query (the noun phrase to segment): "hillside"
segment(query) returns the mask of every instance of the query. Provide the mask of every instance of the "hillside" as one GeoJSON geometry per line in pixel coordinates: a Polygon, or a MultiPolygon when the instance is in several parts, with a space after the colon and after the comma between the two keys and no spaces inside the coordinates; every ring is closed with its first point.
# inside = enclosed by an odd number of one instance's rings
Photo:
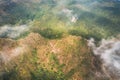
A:
{"type": "Polygon", "coordinates": [[[68,32],[68,34],[74,35],[81,36],[88,39],[88,38],[93,37],[98,40],[99,40],[102,38],[107,38],[111,36],[115,36],[119,34],[120,29],[119,24],[120,26],[120,19],[119,21],[120,15],[120,2],[116,0],[93,0],[74,0],[66,1],[59,0],[61,1],[53,0],[30,0],[20,0],[22,1],[16,0],[1,0],[0,3],[1,4],[0,11],[0,25],[12,24],[13,25],[29,24],[33,26],[35,33],[36,31],[41,33],[41,28],[47,28],[58,29],[62,27],[66,29],[64,30],[63,28],[63,30],[68,32]]]}
{"type": "Polygon", "coordinates": [[[0,80],[119,80],[120,72],[120,50],[119,46],[120,44],[120,1],[118,0],[0,0],[0,80]]]}
{"type": "Polygon", "coordinates": [[[63,80],[74,79],[72,80],[79,79],[77,80],[81,79],[82,80],[87,78],[88,80],[93,75],[91,71],[92,67],[91,63],[92,57],[92,55],[89,49],[85,43],[86,43],[86,41],[79,37],[71,36],[66,37],[59,40],[49,40],[49,41],[40,36],[39,34],[35,33],[31,33],[26,38],[15,41],[7,39],[6,40],[0,39],[0,43],[2,47],[2,48],[0,51],[2,53],[1,55],[2,59],[1,57],[2,69],[4,72],[1,77],[1,80],[29,80],[53,80],[63,80]],[[89,69],[86,68],[89,66],[89,69]],[[10,57],[14,57],[13,59],[10,57]],[[3,67],[4,64],[5,67],[3,67]],[[91,76],[90,74],[91,72],[91,76]]]}
{"type": "Polygon", "coordinates": [[[100,63],[98,60],[96,64],[95,58],[92,54],[86,43],[86,40],[82,39],[81,37],[71,36],[66,37],[58,40],[49,40],[49,41],[39,35],[40,34],[35,33],[31,33],[26,38],[18,40],[19,41],[9,40],[10,39],[6,40],[0,39],[0,43],[3,48],[0,50],[1,54],[1,65],[2,63],[1,72],[1,80],[44,80],[89,80],[96,80],[96,79],[100,80],[106,78],[104,77],[99,77],[101,76],[96,77],[96,71],[101,72],[101,70],[97,70],[98,67],[96,66],[100,63]],[[7,44],[2,44],[5,43],[7,44]]]}

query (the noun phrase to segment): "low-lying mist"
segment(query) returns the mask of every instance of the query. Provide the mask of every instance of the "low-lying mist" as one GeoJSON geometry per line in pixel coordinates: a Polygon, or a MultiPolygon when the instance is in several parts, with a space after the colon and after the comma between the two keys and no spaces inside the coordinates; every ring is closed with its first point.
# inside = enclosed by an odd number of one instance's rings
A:
{"type": "Polygon", "coordinates": [[[16,48],[9,50],[0,51],[0,59],[2,63],[6,63],[10,61],[21,54],[23,54],[25,52],[24,49],[26,47],[16,47],[16,48]]]}
{"type": "Polygon", "coordinates": [[[94,42],[95,42],[94,39],[90,39],[92,40],[89,40],[88,47],[89,45],[92,49],[94,54],[95,55],[100,57],[100,61],[102,62],[102,65],[100,65],[103,71],[106,75],[108,77],[112,79],[113,80],[113,79],[116,80],[120,80],[120,40],[118,39],[113,39],[107,40],[103,39],[100,43],[101,44],[97,47],[94,42]]]}
{"type": "Polygon", "coordinates": [[[25,32],[29,30],[29,27],[26,25],[15,26],[5,25],[6,26],[1,26],[0,29],[0,37],[3,38],[13,38],[13,39],[18,37],[25,32]]]}

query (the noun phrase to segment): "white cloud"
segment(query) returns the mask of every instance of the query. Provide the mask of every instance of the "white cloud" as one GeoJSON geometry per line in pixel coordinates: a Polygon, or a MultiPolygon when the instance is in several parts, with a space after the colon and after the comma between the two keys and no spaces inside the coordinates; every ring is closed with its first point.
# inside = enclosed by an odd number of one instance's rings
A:
{"type": "Polygon", "coordinates": [[[103,64],[99,66],[102,66],[103,70],[106,75],[110,77],[114,76],[114,79],[116,80],[120,80],[120,40],[113,39],[109,40],[107,40],[103,39],[101,42],[100,46],[98,47],[93,46],[94,44],[95,46],[95,44],[91,42],[91,39],[88,43],[88,45],[92,47],[93,51],[96,56],[100,56],[100,58],[102,63],[103,64]]]}
{"type": "Polygon", "coordinates": [[[77,14],[73,14],[73,10],[72,10],[65,8],[63,10],[62,8],[62,13],[64,13],[70,21],[70,22],[75,23],[76,22],[78,18],[77,14]]]}
{"type": "Polygon", "coordinates": [[[1,26],[0,29],[0,37],[5,37],[12,38],[16,38],[20,36],[20,34],[21,34],[29,30],[29,27],[26,25],[14,26],[4,25],[6,26],[1,26]]]}

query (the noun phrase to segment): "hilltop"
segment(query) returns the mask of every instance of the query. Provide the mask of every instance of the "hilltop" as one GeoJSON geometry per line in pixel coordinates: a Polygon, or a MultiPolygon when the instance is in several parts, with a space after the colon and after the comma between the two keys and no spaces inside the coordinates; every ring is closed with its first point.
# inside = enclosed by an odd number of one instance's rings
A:
{"type": "Polygon", "coordinates": [[[44,38],[40,35],[37,33],[30,33],[28,36],[22,39],[16,41],[14,40],[4,39],[0,39],[0,43],[2,47],[1,51],[0,49],[1,55],[1,62],[2,60],[1,72],[5,72],[1,75],[1,80],[25,80],[49,80],[77,80],[96,80],[96,78],[100,79],[94,75],[97,70],[96,63],[94,63],[94,60],[95,58],[92,53],[90,49],[87,45],[87,41],[81,38],[82,37],[70,36],[72,35],[59,39],[55,39],[49,40],[44,38]],[[8,57],[9,55],[9,59],[8,57]]]}

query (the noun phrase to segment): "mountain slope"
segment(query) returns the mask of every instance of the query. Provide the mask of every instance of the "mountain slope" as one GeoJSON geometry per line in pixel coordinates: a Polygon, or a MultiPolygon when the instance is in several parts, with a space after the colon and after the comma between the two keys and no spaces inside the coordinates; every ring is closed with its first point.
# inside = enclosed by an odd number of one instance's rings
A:
{"type": "MultiPolygon", "coordinates": [[[[101,59],[101,57],[92,53],[96,51],[99,53],[104,53],[104,48],[106,49],[111,48],[111,45],[106,48],[105,44],[102,49],[101,44],[97,42],[101,40],[101,39],[106,38],[115,37],[120,34],[120,0],[68,0],[31,0],[0,0],[0,80],[109,80],[116,79],[110,72],[108,76],[102,66],[105,63],[101,59]],[[89,40],[92,36],[92,44],[96,50],[91,51],[91,48],[87,46],[89,40]],[[94,39],[96,40],[96,44],[101,46],[95,48],[94,39]]],[[[110,61],[114,59],[114,55],[110,55],[110,61]]],[[[115,61],[118,59],[115,55],[115,61]]],[[[109,67],[105,67],[106,70],[109,67]]],[[[119,65],[119,59],[118,62],[119,65]]]]}
{"type": "MultiPolygon", "coordinates": [[[[96,71],[93,59],[94,57],[91,53],[90,49],[87,47],[86,40],[85,40],[80,37],[70,36],[57,40],[49,40],[49,41],[40,36],[39,34],[35,33],[31,33],[28,37],[18,40],[16,44],[16,41],[13,41],[6,40],[10,45],[10,46],[3,44],[4,49],[1,49],[1,57],[2,57],[6,58],[8,54],[9,56],[9,58],[12,57],[11,59],[1,59],[4,66],[2,66],[1,71],[1,80],[6,80],[4,79],[11,80],[29,80],[27,79],[36,80],[42,80],[40,79],[49,80],[76,80],[74,79],[81,80],[96,80],[95,77],[94,71],[96,71]],[[6,50],[6,49],[10,49],[5,53],[7,54],[2,55],[6,50]],[[13,42],[18,46],[14,47],[14,43],[13,42]],[[2,74],[2,71],[3,72],[5,73],[2,74]],[[43,76],[45,75],[46,77],[43,76]]],[[[4,42],[0,42],[0,44],[4,43],[5,41],[4,42]]],[[[3,41],[1,38],[0,40],[3,41]]]]}

